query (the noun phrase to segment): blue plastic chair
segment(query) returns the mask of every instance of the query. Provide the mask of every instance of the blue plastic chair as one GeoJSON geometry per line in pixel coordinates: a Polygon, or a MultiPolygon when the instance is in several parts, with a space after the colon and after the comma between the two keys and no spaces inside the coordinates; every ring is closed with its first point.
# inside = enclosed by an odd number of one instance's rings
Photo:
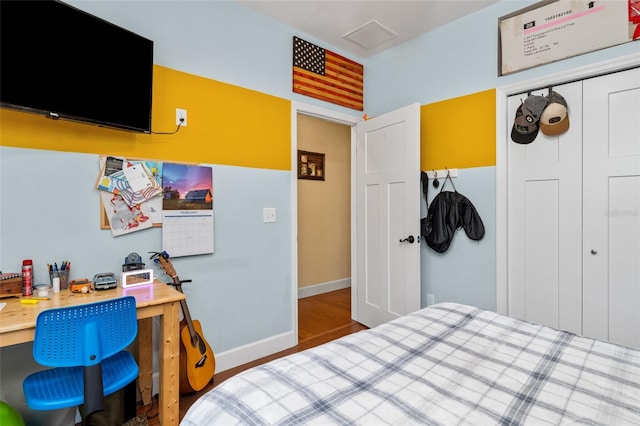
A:
{"type": "Polygon", "coordinates": [[[135,297],[128,296],[111,300],[75,306],[45,310],[38,315],[36,323],[33,353],[35,361],[42,365],[54,368],[30,374],[22,383],[27,406],[34,410],[52,410],[83,405],[83,420],[96,412],[105,410],[104,397],[118,391],[137,378],[139,370],[136,361],[126,349],[135,339],[138,329],[135,297]]]}

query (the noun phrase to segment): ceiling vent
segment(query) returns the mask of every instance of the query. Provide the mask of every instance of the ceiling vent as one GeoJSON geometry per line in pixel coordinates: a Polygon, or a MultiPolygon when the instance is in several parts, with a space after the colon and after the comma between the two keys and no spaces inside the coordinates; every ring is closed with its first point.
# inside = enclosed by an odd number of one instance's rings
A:
{"type": "Polygon", "coordinates": [[[372,20],[342,36],[343,38],[352,42],[367,50],[372,49],[398,36],[396,33],[387,27],[374,20],[372,20]]]}

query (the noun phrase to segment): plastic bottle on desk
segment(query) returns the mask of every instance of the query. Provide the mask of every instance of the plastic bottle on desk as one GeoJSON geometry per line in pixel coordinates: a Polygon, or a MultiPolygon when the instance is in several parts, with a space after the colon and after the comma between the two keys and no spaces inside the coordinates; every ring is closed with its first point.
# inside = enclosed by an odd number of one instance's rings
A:
{"type": "Polygon", "coordinates": [[[29,296],[33,295],[33,263],[31,259],[23,260],[22,269],[22,296],[29,296]]]}

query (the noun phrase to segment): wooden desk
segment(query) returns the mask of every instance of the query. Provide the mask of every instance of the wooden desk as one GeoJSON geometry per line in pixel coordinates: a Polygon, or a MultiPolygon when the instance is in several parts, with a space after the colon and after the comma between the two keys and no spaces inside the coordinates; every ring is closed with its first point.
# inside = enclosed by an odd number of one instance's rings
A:
{"type": "Polygon", "coordinates": [[[139,325],[138,338],[138,359],[140,370],[138,382],[144,405],[151,403],[152,394],[152,357],[153,353],[152,334],[152,317],[160,317],[160,334],[158,338],[159,346],[158,351],[160,375],[159,388],[159,417],[161,425],[179,425],[179,343],[180,301],[186,297],[174,288],[158,281],[152,284],[124,289],[120,287],[87,294],[71,293],[68,289],[52,295],[50,300],[41,300],[36,304],[21,304],[19,298],[5,298],[0,301],[8,303],[0,313],[0,347],[33,341],[35,333],[35,326],[38,313],[45,309],[90,303],[128,295],[136,297],[137,315],[139,325]]]}

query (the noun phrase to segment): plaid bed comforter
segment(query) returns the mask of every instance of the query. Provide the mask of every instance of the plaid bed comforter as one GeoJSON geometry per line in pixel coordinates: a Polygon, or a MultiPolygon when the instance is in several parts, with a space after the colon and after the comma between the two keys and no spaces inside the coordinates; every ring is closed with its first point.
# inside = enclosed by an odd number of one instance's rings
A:
{"type": "Polygon", "coordinates": [[[201,397],[189,410],[181,425],[347,425],[412,425],[419,424],[442,425],[543,425],[576,424],[599,425],[640,425],[640,350],[585,338],[464,305],[441,303],[383,325],[250,369],[231,378],[201,397]]]}

